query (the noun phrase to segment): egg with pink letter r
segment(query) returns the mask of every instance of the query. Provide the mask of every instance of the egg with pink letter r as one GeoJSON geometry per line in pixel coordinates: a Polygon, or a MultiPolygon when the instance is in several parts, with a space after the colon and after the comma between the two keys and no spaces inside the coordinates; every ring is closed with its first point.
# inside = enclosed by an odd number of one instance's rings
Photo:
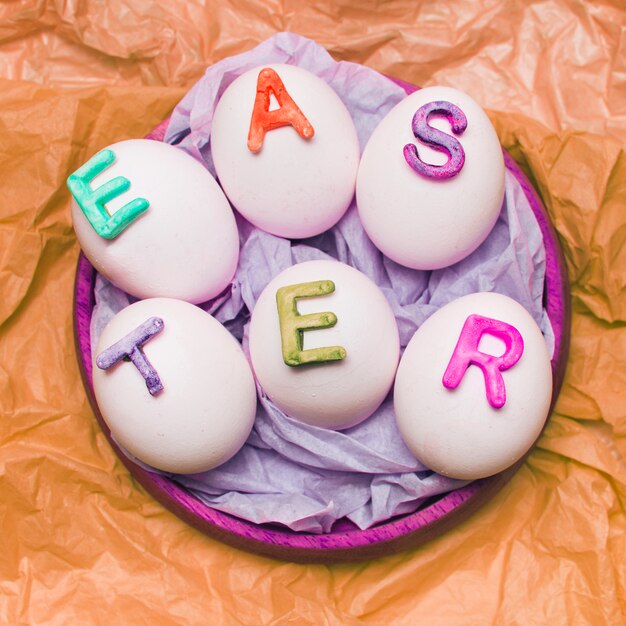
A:
{"type": "Polygon", "coordinates": [[[403,354],[397,373],[394,391],[394,405],[398,427],[407,446],[420,461],[438,473],[458,479],[478,479],[498,473],[521,459],[537,439],[548,416],[552,393],[552,373],[549,353],[541,330],[524,307],[509,297],[495,293],[475,293],[457,299],[438,310],[416,331],[403,354]]]}

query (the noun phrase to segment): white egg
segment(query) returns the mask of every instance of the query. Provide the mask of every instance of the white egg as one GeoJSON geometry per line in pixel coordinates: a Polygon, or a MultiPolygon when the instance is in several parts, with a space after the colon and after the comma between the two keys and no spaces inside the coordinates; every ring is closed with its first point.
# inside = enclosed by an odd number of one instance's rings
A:
{"type": "MultiPolygon", "coordinates": [[[[322,79],[299,67],[287,65],[269,65],[250,70],[236,79],[223,94],[216,107],[211,130],[211,151],[218,178],[227,196],[238,211],[256,226],[275,235],[291,238],[304,238],[318,234],[332,227],[346,211],[353,198],[360,153],[357,134],[350,114],[339,97],[322,79]],[[248,148],[248,137],[260,72],[267,67],[275,71],[292,99],[313,128],[315,134],[308,139],[299,135],[291,124],[266,131],[260,150],[255,153],[248,148]]],[[[269,109],[274,110],[279,106],[276,101],[269,109]]]]}
{"type": "Polygon", "coordinates": [[[163,471],[178,473],[195,473],[205,471],[223,463],[233,456],[245,442],[252,428],[256,409],[256,391],[251,369],[237,340],[216,320],[198,307],[180,300],[157,298],[138,301],[119,312],[106,327],[99,339],[93,361],[93,379],[95,395],[101,414],[118,442],[133,455],[145,463],[163,471]],[[112,346],[153,317],[163,319],[163,328],[142,346],[143,353],[158,376],[163,388],[152,396],[139,369],[131,362],[122,360],[106,369],[98,368],[97,361],[112,346]]]}
{"type": "Polygon", "coordinates": [[[366,232],[376,246],[391,259],[409,268],[429,270],[448,266],[461,260],[477,248],[492,230],[501,209],[504,195],[504,164],[501,146],[489,119],[477,103],[463,92],[447,87],[428,87],[411,94],[392,109],[374,131],[364,151],[359,168],[356,191],[359,214],[366,232]],[[404,146],[415,145],[419,156],[426,164],[443,166],[448,156],[415,139],[412,128],[413,117],[422,106],[443,100],[459,107],[466,117],[467,127],[460,135],[454,135],[447,119],[438,116],[430,117],[429,126],[452,136],[462,147],[465,159],[461,168],[454,176],[444,179],[420,174],[411,167],[404,156],[404,146]]]}
{"type": "Polygon", "coordinates": [[[216,181],[202,165],[182,150],[161,142],[139,139],[119,142],[108,147],[115,157],[114,162],[92,180],[91,187],[95,189],[117,177],[125,177],[131,183],[128,190],[106,203],[106,211],[112,215],[135,198],[144,198],[149,204],[147,210],[132,221],[114,238],[108,239],[98,235],[74,198],[72,204],[72,213],[74,228],[83,251],[95,268],[119,288],[138,298],[161,297],[179,298],[197,304],[218,295],[230,282],[236,269],[239,252],[238,232],[232,209],[216,181]]]}
{"type": "MultiPolygon", "coordinates": [[[[494,293],[476,293],[455,300],[434,313],[417,331],[407,346],[398,368],[394,391],[394,402],[397,421],[402,437],[413,454],[428,467],[444,475],[461,479],[477,479],[497,473],[512,465],[528,451],[539,435],[547,418],[552,394],[552,375],[549,354],[541,331],[529,313],[518,303],[509,297],[494,293]],[[474,363],[468,366],[455,389],[444,386],[443,379],[466,321],[471,314],[510,324],[520,334],[523,344],[522,356],[514,364],[500,371],[505,391],[505,401],[501,408],[495,408],[490,401],[482,368],[474,363]]],[[[509,353],[504,336],[485,332],[473,335],[479,352],[496,357],[509,353]]]]}
{"type": "Polygon", "coordinates": [[[385,398],[393,383],[399,357],[399,339],[397,325],[391,308],[381,290],[362,273],[347,265],[334,261],[311,261],[288,268],[271,281],[262,293],[253,311],[249,335],[251,361],[256,376],[267,396],[289,416],[316,426],[339,430],[355,425],[370,416],[385,398]],[[333,327],[307,330],[302,333],[304,350],[337,346],[345,350],[345,359],[321,363],[292,366],[286,364],[283,358],[280,325],[276,298],[278,288],[317,281],[333,281],[335,290],[327,295],[296,299],[297,313],[302,316],[330,312],[335,314],[337,321],[333,327]]]}

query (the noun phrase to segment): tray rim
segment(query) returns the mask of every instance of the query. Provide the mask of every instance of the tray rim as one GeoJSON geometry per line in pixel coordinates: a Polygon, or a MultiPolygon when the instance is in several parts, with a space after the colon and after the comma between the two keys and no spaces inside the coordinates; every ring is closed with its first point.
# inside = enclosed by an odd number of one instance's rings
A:
{"type": "MultiPolygon", "coordinates": [[[[237,548],[265,556],[294,562],[327,563],[362,561],[417,547],[443,534],[463,521],[493,498],[521,467],[536,442],[522,459],[499,474],[475,481],[466,486],[443,495],[427,506],[413,513],[392,519],[365,530],[357,529],[323,534],[303,533],[258,525],[212,508],[166,477],[143,469],[129,459],[112,438],[95,400],[91,375],[90,321],[94,303],[95,270],[81,251],[78,258],[74,289],[74,338],[81,377],[90,403],[100,427],[116,454],[137,482],[160,503],[188,524],[210,537],[237,548]]],[[[523,172],[503,148],[506,168],[514,175],[522,187],[540,227],[546,248],[544,301],[554,334],[554,351],[551,362],[553,377],[553,391],[548,423],[562,384],[568,358],[571,315],[567,270],[558,237],[540,197],[523,172]]],[[[169,117],[147,135],[148,139],[162,141],[169,121],[169,117]]],[[[418,89],[414,86],[395,78],[390,78],[409,94],[418,89]]]]}

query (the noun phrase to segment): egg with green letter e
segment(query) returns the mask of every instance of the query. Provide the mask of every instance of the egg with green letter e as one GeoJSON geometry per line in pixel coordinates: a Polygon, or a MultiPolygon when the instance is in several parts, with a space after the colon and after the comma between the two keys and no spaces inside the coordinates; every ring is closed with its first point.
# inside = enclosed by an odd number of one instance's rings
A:
{"type": "Polygon", "coordinates": [[[238,231],[232,209],[218,184],[207,169],[183,150],[165,143],[144,139],[134,139],[113,144],[95,154],[68,177],[68,186],[72,195],[72,221],[82,250],[97,271],[122,290],[138,298],[171,297],[198,304],[218,295],[228,286],[235,272],[239,255],[238,231]]]}
{"type": "Polygon", "coordinates": [[[254,307],[249,330],[249,344],[252,367],[265,395],[288,416],[318,427],[340,430],[356,425],[370,416],[383,401],[392,386],[399,358],[399,334],[393,311],[381,290],[364,273],[337,261],[320,260],[301,263],[284,270],[267,285],[254,307]]]}

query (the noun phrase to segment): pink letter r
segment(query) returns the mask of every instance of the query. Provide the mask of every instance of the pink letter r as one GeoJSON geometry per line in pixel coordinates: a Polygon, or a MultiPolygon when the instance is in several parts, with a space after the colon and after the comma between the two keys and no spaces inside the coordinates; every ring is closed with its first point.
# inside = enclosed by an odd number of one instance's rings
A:
{"type": "Polygon", "coordinates": [[[474,314],[471,314],[466,320],[451,358],[442,379],[443,385],[449,389],[455,389],[460,383],[468,367],[472,364],[477,365],[482,370],[485,381],[487,399],[492,407],[501,408],[506,403],[506,392],[503,378],[501,372],[510,368],[518,362],[524,352],[524,344],[522,336],[517,329],[508,323],[474,314]],[[498,357],[478,351],[481,336],[486,333],[500,339],[505,343],[505,353],[498,357]]]}

